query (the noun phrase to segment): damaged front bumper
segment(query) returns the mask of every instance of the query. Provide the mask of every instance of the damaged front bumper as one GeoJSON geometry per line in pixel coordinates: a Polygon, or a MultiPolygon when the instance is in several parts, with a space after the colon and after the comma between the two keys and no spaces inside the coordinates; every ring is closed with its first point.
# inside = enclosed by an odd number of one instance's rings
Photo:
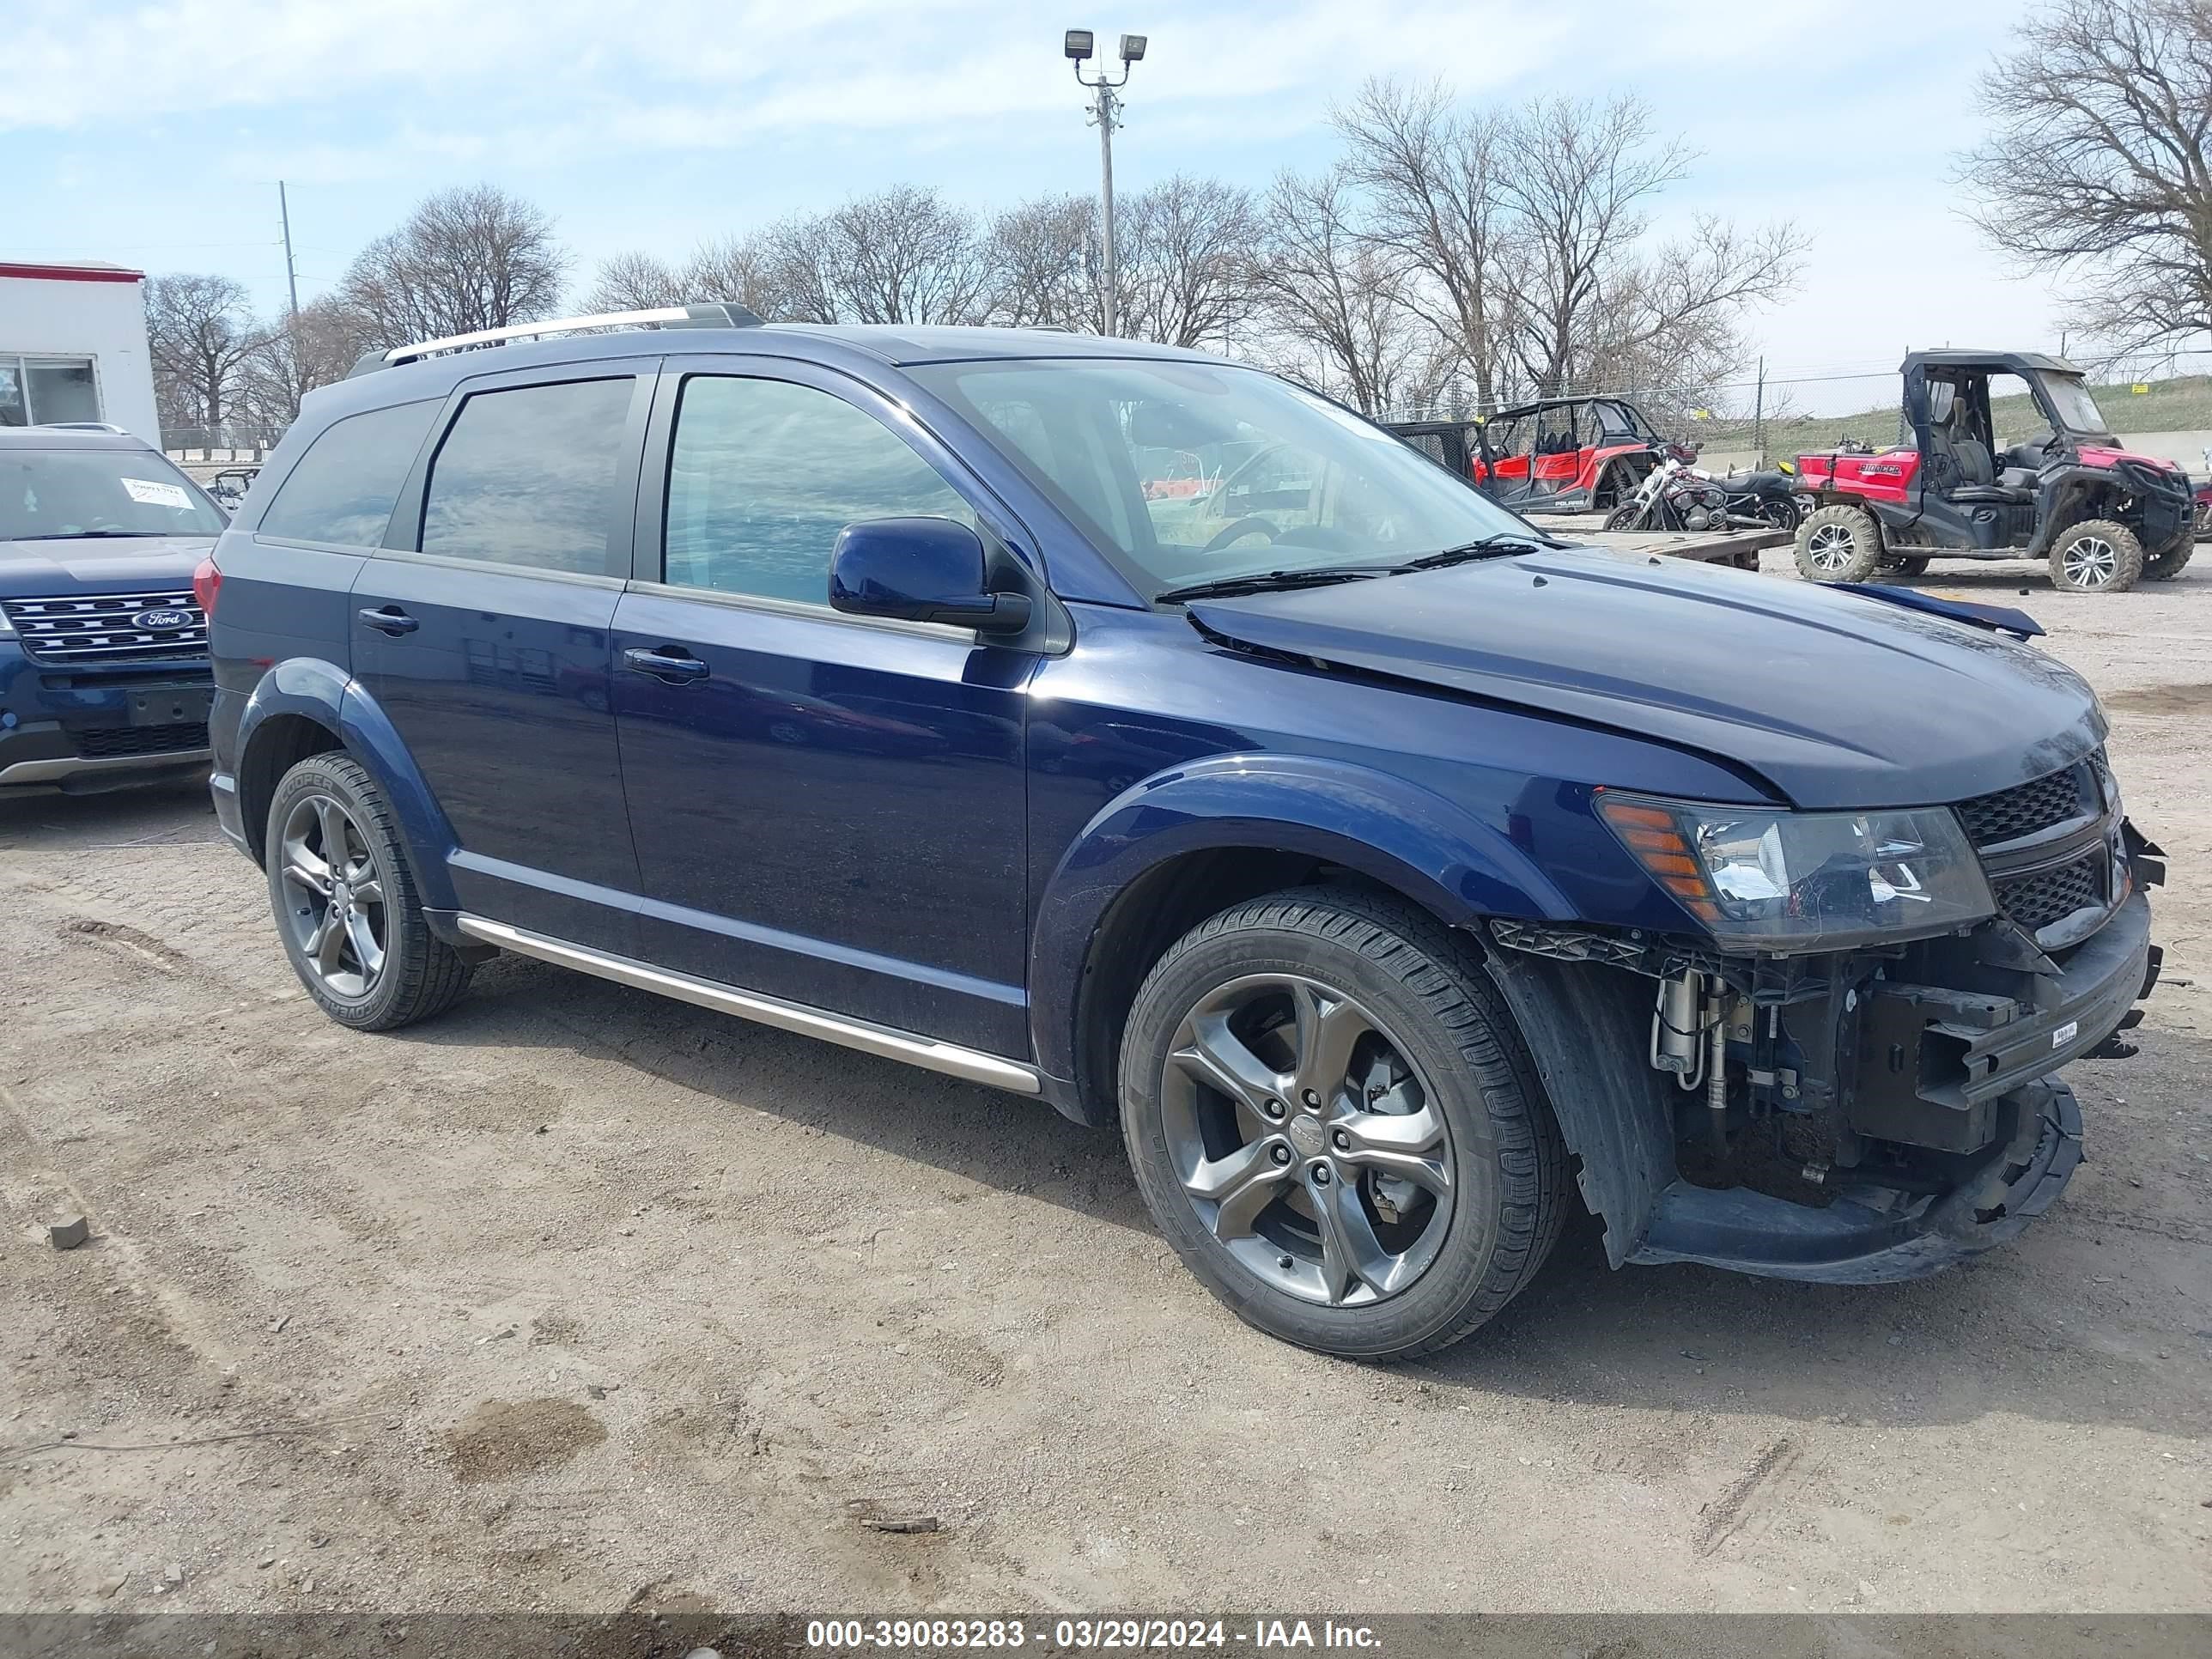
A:
{"type": "MultiPolygon", "coordinates": [[[[2159,974],[2147,897],[2135,890],[2061,961],[2042,952],[2027,935],[2003,923],[1884,957],[1841,957],[1781,964],[1675,954],[1656,940],[1607,951],[1570,930],[1493,923],[1494,975],[1537,1042],[1548,1019],[1569,1063],[1544,1068],[1563,1131],[1583,1162],[1584,1197],[1605,1219],[1613,1262],[1696,1262],[1761,1275],[1834,1283],[1875,1283],[1922,1277],[2011,1238],[2057,1198],[2081,1160],[2081,1120],[2073,1091],[2053,1073],[2076,1057],[2130,1052],[2119,1040],[2159,974]],[[1730,999],[1722,1095],[1635,1079],[1638,1105],[1616,1117],[1568,1094],[1633,1027],[1635,1004],[1649,1013],[1652,984],[1689,969],[1730,999]],[[1592,975],[1603,975],[1613,994],[1594,994],[1592,975]],[[1590,1039],[1614,1032],[1595,1053],[1590,1039]]],[[[1631,1079],[1617,1060],[1603,1086],[1618,1091],[1631,1079]]]]}

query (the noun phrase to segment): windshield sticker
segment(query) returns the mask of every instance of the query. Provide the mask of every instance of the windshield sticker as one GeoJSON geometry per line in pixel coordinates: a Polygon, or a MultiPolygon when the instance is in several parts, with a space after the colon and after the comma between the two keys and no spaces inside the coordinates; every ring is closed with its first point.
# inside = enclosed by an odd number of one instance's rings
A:
{"type": "Polygon", "coordinates": [[[140,479],[125,477],[119,480],[133,502],[180,510],[187,509],[192,505],[185,487],[175,483],[140,479]]]}

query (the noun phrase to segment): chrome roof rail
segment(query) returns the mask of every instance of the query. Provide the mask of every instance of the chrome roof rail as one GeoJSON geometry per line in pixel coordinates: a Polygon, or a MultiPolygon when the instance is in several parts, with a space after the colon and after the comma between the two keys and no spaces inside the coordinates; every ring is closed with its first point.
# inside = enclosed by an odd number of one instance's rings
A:
{"type": "Polygon", "coordinates": [[[751,327],[763,325],[763,319],[745,307],[732,302],[700,302],[684,306],[624,311],[532,322],[437,338],[366,353],[349,372],[348,378],[383,368],[455,352],[565,333],[635,327],[751,327]]]}

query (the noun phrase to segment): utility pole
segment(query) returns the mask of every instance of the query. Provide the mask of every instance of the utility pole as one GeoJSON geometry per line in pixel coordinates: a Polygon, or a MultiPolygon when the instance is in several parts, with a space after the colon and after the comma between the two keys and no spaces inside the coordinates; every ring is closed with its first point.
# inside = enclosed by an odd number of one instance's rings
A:
{"type": "Polygon", "coordinates": [[[289,207],[285,182],[279,179],[280,210],[286,258],[290,317],[295,323],[298,308],[296,275],[289,218],[289,207]]]}
{"type": "Polygon", "coordinates": [[[1064,36],[1064,54],[1072,63],[1079,83],[1095,91],[1090,119],[1099,128],[1101,145],[1101,237],[1103,333],[1110,337],[1118,334],[1118,269],[1115,246],[1112,133],[1120,124],[1118,89],[1128,81],[1131,66],[1146,55],[1146,36],[1124,33],[1118,43],[1122,71],[1117,79],[1101,71],[1096,78],[1085,78],[1081,65],[1093,56],[1093,35],[1090,30],[1068,30],[1064,36]]]}
{"type": "Polygon", "coordinates": [[[1757,379],[1754,409],[1754,441],[1757,452],[1757,465],[1765,467],[1766,459],[1763,422],[1765,370],[1763,354],[1758,360],[1757,379]]]}

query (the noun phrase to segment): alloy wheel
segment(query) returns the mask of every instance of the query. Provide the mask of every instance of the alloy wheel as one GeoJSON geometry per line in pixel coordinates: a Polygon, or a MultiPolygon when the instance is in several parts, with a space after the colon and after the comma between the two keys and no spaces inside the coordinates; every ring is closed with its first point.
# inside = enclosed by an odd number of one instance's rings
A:
{"type": "Polygon", "coordinates": [[[1263,1281],[1304,1300],[1331,1306],[1369,1305],[1406,1291],[1434,1263],[1452,1221],[1456,1174],[1450,1138],[1433,1093],[1398,1041],[1371,1012],[1344,993],[1302,975],[1266,974],[1238,977],[1208,992],[1182,1019],[1162,1077],[1163,1124],[1175,1171],[1200,1219],[1233,1256],[1263,1281]]]}
{"type": "Polygon", "coordinates": [[[2118,571],[2118,552],[2108,540],[2094,535],[2084,535],[2071,544],[2063,555],[2063,566],[2068,585],[2082,589],[2096,589],[2106,586],[2118,571]]]}
{"type": "Polygon", "coordinates": [[[344,804],[331,795],[319,793],[303,796],[287,816],[278,844],[285,924],[306,969],[334,996],[355,1001],[369,995],[383,969],[386,956],[387,921],[384,879],[365,833],[344,804]]]}
{"type": "Polygon", "coordinates": [[[1807,557],[1814,567],[1825,572],[1833,572],[1847,568],[1856,556],[1856,541],[1852,532],[1846,525],[1827,524],[1814,528],[1806,544],[1807,557]]]}

